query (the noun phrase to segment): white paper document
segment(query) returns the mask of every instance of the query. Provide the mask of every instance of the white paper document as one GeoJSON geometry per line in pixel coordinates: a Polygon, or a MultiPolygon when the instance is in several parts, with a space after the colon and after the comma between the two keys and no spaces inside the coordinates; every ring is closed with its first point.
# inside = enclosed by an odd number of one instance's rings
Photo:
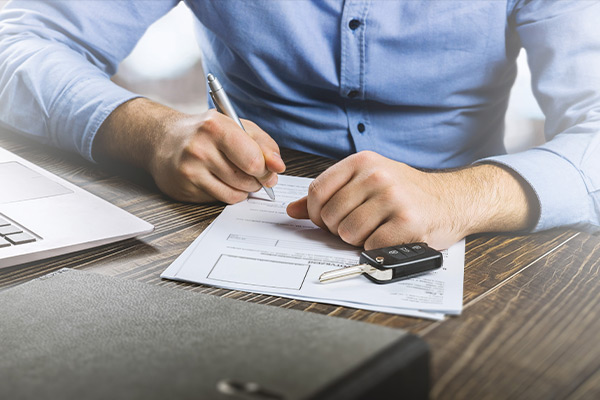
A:
{"type": "Polygon", "coordinates": [[[375,284],[363,276],[327,284],[319,283],[318,278],[323,272],[359,263],[360,250],[347,244],[333,235],[320,229],[309,220],[296,220],[287,216],[285,209],[288,203],[305,195],[312,179],[279,175],[279,182],[275,188],[276,201],[270,201],[264,192],[254,193],[248,200],[225,208],[221,214],[160,277],[176,280],[199,283],[225,288],[359,308],[364,309],[440,320],[446,314],[459,314],[462,308],[464,253],[464,239],[444,252],[444,262],[442,268],[422,276],[388,284],[375,284]]]}

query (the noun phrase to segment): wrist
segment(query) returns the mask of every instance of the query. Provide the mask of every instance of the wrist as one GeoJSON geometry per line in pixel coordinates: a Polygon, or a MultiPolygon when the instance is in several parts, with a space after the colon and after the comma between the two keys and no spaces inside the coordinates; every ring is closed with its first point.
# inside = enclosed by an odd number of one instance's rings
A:
{"type": "Polygon", "coordinates": [[[93,155],[96,160],[120,160],[152,172],[154,161],[164,139],[169,125],[184,114],[145,98],[139,97],[122,104],[109,115],[99,129],[93,143],[93,155]]]}
{"type": "Polygon", "coordinates": [[[448,175],[453,194],[449,198],[454,215],[457,215],[456,222],[457,228],[463,237],[476,233],[518,231],[529,230],[533,228],[539,215],[539,207],[536,195],[527,182],[513,171],[495,164],[479,164],[461,170],[441,173],[448,175]]]}

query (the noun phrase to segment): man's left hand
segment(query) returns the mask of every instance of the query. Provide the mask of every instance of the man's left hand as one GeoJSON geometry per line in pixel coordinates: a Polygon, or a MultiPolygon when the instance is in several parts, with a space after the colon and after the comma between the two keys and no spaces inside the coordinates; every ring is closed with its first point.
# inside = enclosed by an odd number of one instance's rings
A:
{"type": "Polygon", "coordinates": [[[308,195],[288,205],[287,212],[292,218],[309,218],[318,226],[338,236],[347,243],[369,249],[411,242],[425,242],[437,249],[446,248],[469,234],[480,232],[518,230],[529,228],[536,216],[536,201],[531,188],[512,172],[497,165],[482,164],[454,171],[436,172],[424,172],[369,151],[364,151],[348,157],[328,169],[310,184],[308,195]]]}

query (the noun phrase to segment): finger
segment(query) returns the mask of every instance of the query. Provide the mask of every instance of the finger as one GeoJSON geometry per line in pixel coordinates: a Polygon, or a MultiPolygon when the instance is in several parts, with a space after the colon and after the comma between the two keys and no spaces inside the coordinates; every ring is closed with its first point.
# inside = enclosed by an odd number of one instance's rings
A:
{"type": "Polygon", "coordinates": [[[321,215],[321,211],[323,207],[335,193],[339,190],[351,180],[354,174],[354,169],[351,163],[346,162],[347,158],[329,168],[314,180],[310,183],[307,201],[307,209],[311,220],[318,226],[324,229],[328,229],[322,219],[321,215]]]}
{"type": "Polygon", "coordinates": [[[265,176],[259,178],[255,178],[262,186],[269,187],[273,187],[277,184],[278,180],[278,176],[276,173],[272,172],[268,172],[265,176]]]}
{"type": "Polygon", "coordinates": [[[262,182],[260,183],[267,187],[273,187],[277,184],[278,180],[278,176],[276,173],[272,173],[265,177],[264,183],[263,181],[259,181],[262,182]]]}
{"type": "MultiPolygon", "coordinates": [[[[368,190],[368,185],[363,182],[358,177],[354,177],[345,185],[340,188],[323,206],[321,210],[321,218],[332,234],[336,235],[340,235],[338,228],[340,223],[358,207],[366,201],[371,194],[368,190]]],[[[374,208],[370,206],[368,208],[374,208]]]]}
{"type": "Polygon", "coordinates": [[[207,176],[197,182],[193,182],[199,193],[205,193],[220,201],[230,204],[234,204],[244,200],[248,197],[248,193],[245,191],[239,190],[228,185],[211,173],[208,173],[207,176]]]}
{"type": "Polygon", "coordinates": [[[282,173],[286,171],[286,166],[281,156],[279,149],[275,151],[266,151],[261,144],[261,148],[263,148],[263,152],[266,164],[268,169],[276,173],[282,173]]]}
{"type": "Polygon", "coordinates": [[[228,203],[235,203],[243,200],[247,197],[247,193],[230,187],[221,181],[206,169],[195,169],[187,167],[186,171],[193,171],[193,173],[188,172],[182,175],[175,176],[174,179],[157,182],[157,185],[166,193],[177,200],[196,203],[204,203],[214,201],[222,201],[228,203]]]}
{"type": "Polygon", "coordinates": [[[208,168],[213,175],[229,186],[238,190],[246,192],[256,192],[262,187],[255,177],[248,175],[227,159],[225,155],[221,153],[221,157],[217,157],[212,160],[212,164],[208,168]]]}
{"type": "Polygon", "coordinates": [[[216,123],[212,123],[209,128],[212,132],[215,138],[217,147],[230,161],[247,174],[259,178],[263,177],[269,173],[262,150],[257,142],[247,133],[243,130],[231,119],[220,114],[214,117],[216,123]]]}
{"type": "Polygon", "coordinates": [[[247,193],[259,190],[260,186],[255,177],[250,176],[242,171],[234,164],[219,150],[201,143],[195,143],[192,149],[183,153],[181,163],[177,168],[183,179],[193,182],[197,186],[202,187],[202,179],[206,179],[211,175],[222,181],[235,189],[243,191],[247,193]]]}
{"type": "Polygon", "coordinates": [[[380,226],[365,240],[364,245],[365,250],[367,250],[396,245],[403,243],[408,243],[421,241],[417,237],[404,227],[400,221],[396,219],[391,219],[380,226]]]}
{"type": "Polygon", "coordinates": [[[386,210],[382,209],[380,204],[372,200],[361,204],[345,217],[339,224],[337,229],[337,233],[341,239],[345,242],[355,246],[362,246],[369,237],[381,226],[385,223],[390,213],[386,210]]]}
{"type": "Polygon", "coordinates": [[[302,198],[288,204],[286,211],[289,216],[296,219],[308,219],[309,217],[307,206],[307,196],[302,197],[302,198]]]}
{"type": "Polygon", "coordinates": [[[281,158],[279,147],[273,138],[252,121],[246,120],[241,120],[247,132],[258,144],[262,150],[266,165],[269,170],[276,173],[283,173],[286,168],[285,164],[281,158]]]}

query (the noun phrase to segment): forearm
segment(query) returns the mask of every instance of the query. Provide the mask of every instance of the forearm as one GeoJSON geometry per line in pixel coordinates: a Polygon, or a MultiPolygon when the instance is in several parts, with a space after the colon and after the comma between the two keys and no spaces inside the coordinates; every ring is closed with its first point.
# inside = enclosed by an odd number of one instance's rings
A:
{"type": "Polygon", "coordinates": [[[518,175],[507,168],[492,164],[480,164],[456,171],[435,173],[431,174],[440,180],[439,184],[445,186],[445,190],[441,188],[440,193],[445,193],[449,198],[439,204],[446,204],[448,217],[461,232],[460,236],[466,236],[477,233],[488,232],[519,231],[533,229],[539,216],[539,206],[537,198],[531,187],[518,175]]]}
{"type": "Polygon", "coordinates": [[[167,134],[168,125],[188,116],[175,110],[145,98],[135,98],[117,107],[106,119],[97,132],[92,149],[94,158],[99,161],[113,159],[123,161],[145,169],[151,172],[151,166],[155,151],[160,147],[160,142],[167,134]]]}

